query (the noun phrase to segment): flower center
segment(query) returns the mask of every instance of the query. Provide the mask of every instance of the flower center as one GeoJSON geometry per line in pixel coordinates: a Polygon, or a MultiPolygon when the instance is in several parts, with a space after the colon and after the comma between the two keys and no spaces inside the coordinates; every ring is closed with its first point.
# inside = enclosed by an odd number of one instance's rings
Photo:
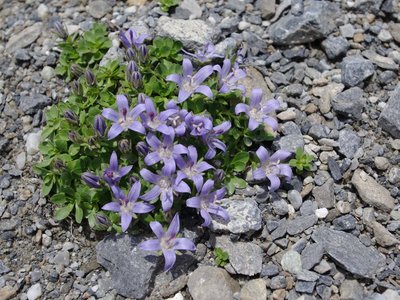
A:
{"type": "Polygon", "coordinates": [[[123,204],[121,206],[121,212],[130,213],[132,212],[133,207],[134,203],[125,201],[123,201],[123,204]]]}
{"type": "Polygon", "coordinates": [[[121,127],[125,130],[127,130],[132,124],[134,120],[134,119],[130,117],[131,116],[125,114],[120,117],[118,122],[121,127]]]}
{"type": "Polygon", "coordinates": [[[163,250],[167,250],[170,249],[173,245],[173,238],[170,238],[166,236],[165,236],[161,238],[160,245],[163,250]]]}
{"type": "Polygon", "coordinates": [[[264,114],[262,110],[258,108],[251,108],[249,112],[249,116],[259,122],[262,122],[262,120],[264,116],[264,114]]]}
{"type": "Polygon", "coordinates": [[[171,158],[172,154],[172,150],[171,147],[168,147],[164,145],[161,145],[158,150],[158,153],[161,158],[171,158]]]}
{"type": "Polygon", "coordinates": [[[182,120],[180,116],[178,115],[174,115],[168,118],[168,125],[169,125],[175,128],[179,126],[181,123],[182,125],[182,120]]]}
{"type": "Polygon", "coordinates": [[[268,161],[264,163],[262,167],[265,172],[267,175],[274,174],[274,175],[279,174],[280,171],[278,166],[279,162],[280,161],[274,162],[268,161]]]}
{"type": "Polygon", "coordinates": [[[187,166],[187,167],[183,169],[183,171],[190,179],[195,175],[199,173],[197,169],[196,170],[196,166],[192,165],[194,166],[187,166]]]}
{"type": "Polygon", "coordinates": [[[161,189],[166,190],[170,188],[171,184],[171,182],[169,178],[165,177],[163,177],[163,179],[162,177],[158,183],[158,185],[161,189]]]}
{"type": "Polygon", "coordinates": [[[182,88],[186,91],[190,93],[193,93],[195,88],[193,82],[193,77],[191,76],[187,76],[186,80],[185,81],[182,86],[182,88]]]}

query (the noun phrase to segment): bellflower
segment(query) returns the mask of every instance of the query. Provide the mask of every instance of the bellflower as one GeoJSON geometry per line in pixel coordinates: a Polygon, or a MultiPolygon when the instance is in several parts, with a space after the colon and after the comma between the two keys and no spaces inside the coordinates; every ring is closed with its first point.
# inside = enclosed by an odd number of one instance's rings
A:
{"type": "Polygon", "coordinates": [[[119,187],[115,186],[112,187],[113,194],[117,201],[115,201],[108,203],[101,208],[104,210],[111,211],[120,213],[121,219],[121,223],[122,231],[125,232],[128,228],[133,218],[137,216],[134,214],[142,214],[147,213],[153,210],[155,206],[151,205],[152,204],[136,202],[139,197],[141,189],[141,185],[140,181],[136,181],[132,186],[127,197],[124,193],[119,187]]]}
{"type": "Polygon", "coordinates": [[[132,27],[125,32],[120,32],[119,36],[121,41],[126,48],[131,48],[133,45],[135,48],[139,48],[139,46],[143,44],[144,40],[148,38],[149,36],[146,34],[139,35],[132,27]]]}
{"type": "Polygon", "coordinates": [[[187,117],[188,111],[184,109],[180,109],[177,105],[174,100],[172,100],[167,103],[166,107],[166,111],[161,112],[160,115],[160,119],[164,122],[165,122],[168,127],[174,131],[176,136],[182,136],[185,134],[187,125],[186,124],[185,119],[186,115],[187,117]],[[171,115],[170,112],[174,112],[171,115]]]}
{"type": "Polygon", "coordinates": [[[219,93],[228,93],[234,90],[241,90],[244,95],[246,91],[244,86],[237,83],[240,79],[244,79],[247,75],[246,72],[235,65],[235,66],[231,72],[231,62],[229,59],[225,59],[223,63],[222,68],[218,65],[214,66],[214,70],[216,70],[219,74],[219,93]]]}
{"type": "Polygon", "coordinates": [[[100,179],[99,177],[90,172],[84,172],[83,174],[82,172],[81,178],[89,187],[96,188],[101,188],[101,185],[99,181],[100,179]]]}
{"type": "Polygon", "coordinates": [[[211,159],[215,157],[216,153],[216,149],[219,149],[224,152],[226,151],[226,146],[222,141],[218,139],[219,136],[226,133],[231,127],[231,123],[228,121],[226,121],[216,126],[210,131],[206,134],[202,136],[202,139],[204,143],[208,146],[208,150],[204,157],[206,158],[204,159],[211,159]]]}
{"type": "Polygon", "coordinates": [[[96,134],[102,137],[104,136],[106,129],[107,126],[106,125],[104,119],[101,115],[96,115],[94,121],[94,125],[93,127],[96,134]]]}
{"type": "Polygon", "coordinates": [[[141,123],[136,120],[140,113],[141,113],[145,110],[145,106],[143,104],[139,104],[133,109],[130,112],[127,98],[123,95],[117,95],[117,100],[118,112],[117,112],[110,108],[105,108],[102,114],[105,118],[113,122],[113,124],[109,130],[108,135],[109,140],[113,139],[123,132],[129,129],[136,132],[140,133],[145,134],[145,129],[141,123]]]}
{"type": "Polygon", "coordinates": [[[165,260],[165,264],[164,271],[167,271],[171,269],[175,263],[176,259],[175,251],[180,250],[196,251],[196,247],[193,242],[186,238],[178,238],[177,236],[179,232],[180,226],[179,216],[177,212],[174,217],[167,231],[165,232],[161,224],[158,221],[150,222],[150,226],[155,235],[156,235],[157,239],[151,239],[143,242],[138,245],[140,249],[148,251],[162,251],[165,260]]]}
{"type": "Polygon", "coordinates": [[[203,182],[203,176],[205,171],[211,169],[215,168],[208,163],[203,161],[197,162],[198,158],[198,154],[196,149],[193,145],[188,147],[187,159],[185,161],[180,155],[176,159],[176,163],[181,171],[178,171],[178,178],[188,178],[193,181],[197,185],[201,183],[199,182],[203,182]]]}
{"type": "Polygon", "coordinates": [[[110,158],[110,163],[109,168],[106,169],[103,174],[103,179],[111,186],[115,185],[118,181],[119,182],[121,178],[128,174],[132,168],[132,165],[119,168],[117,155],[115,151],[114,150],[110,158]]]}
{"type": "Polygon", "coordinates": [[[200,63],[204,63],[209,61],[213,59],[214,58],[221,58],[224,56],[216,53],[215,52],[215,47],[212,42],[207,42],[203,47],[198,50],[197,50],[195,54],[190,53],[184,50],[182,50],[184,53],[194,58],[200,62],[200,63]]]}
{"type": "Polygon", "coordinates": [[[146,140],[149,145],[151,149],[144,159],[146,165],[150,166],[155,164],[162,160],[165,168],[169,171],[175,172],[176,168],[175,158],[180,154],[187,154],[187,149],[184,145],[178,144],[174,145],[174,134],[173,132],[169,135],[163,135],[163,140],[162,142],[154,135],[150,133],[147,135],[146,140]]]}
{"type": "Polygon", "coordinates": [[[213,126],[212,122],[210,118],[206,116],[200,116],[191,114],[193,113],[188,113],[185,118],[185,121],[189,129],[191,135],[194,136],[201,136],[206,134],[212,130],[213,126]]]}
{"type": "MultiPolygon", "coordinates": [[[[160,114],[158,114],[154,103],[151,98],[145,96],[144,100],[144,104],[145,108],[144,112],[140,114],[144,126],[152,131],[158,131],[164,134],[170,134],[174,131],[166,125],[165,119],[172,115],[176,113],[176,109],[168,109],[164,111],[160,114]]],[[[143,98],[143,96],[140,97],[143,98]]]]}
{"type": "Polygon", "coordinates": [[[266,178],[270,181],[269,191],[274,191],[278,189],[280,185],[280,180],[278,176],[284,176],[286,180],[290,180],[292,176],[292,170],[290,166],[286,164],[281,164],[280,161],[288,158],[291,154],[290,152],[283,150],[277,150],[274,154],[270,156],[267,150],[262,146],[260,146],[256,153],[260,161],[260,165],[257,169],[253,170],[253,175],[254,179],[258,180],[262,180],[266,178]]]}
{"type": "Polygon", "coordinates": [[[276,120],[272,117],[267,114],[279,108],[279,101],[273,99],[266,102],[262,101],[262,89],[253,89],[250,96],[250,105],[242,103],[237,104],[235,108],[235,113],[238,114],[244,112],[248,115],[249,119],[248,127],[250,131],[254,130],[262,123],[269,125],[273,130],[277,130],[278,124],[276,120]]]}
{"type": "Polygon", "coordinates": [[[173,202],[174,193],[190,193],[191,191],[189,186],[183,181],[179,179],[174,176],[175,170],[170,170],[165,167],[163,167],[161,171],[161,175],[153,173],[146,169],[141,169],[140,174],[145,180],[155,185],[149,191],[140,197],[145,201],[150,201],[155,199],[160,196],[162,207],[164,212],[168,211],[172,208],[173,202]]]}
{"type": "Polygon", "coordinates": [[[186,206],[194,208],[200,210],[200,214],[204,220],[203,226],[208,227],[211,223],[211,218],[210,214],[218,215],[226,221],[230,220],[229,219],[229,215],[225,209],[215,204],[215,200],[222,200],[226,193],[225,188],[222,188],[212,192],[212,190],[214,187],[214,181],[209,179],[203,184],[203,179],[195,185],[198,192],[197,196],[190,198],[186,201],[186,206]]]}
{"type": "Polygon", "coordinates": [[[212,66],[208,65],[203,67],[193,76],[193,66],[190,60],[185,58],[183,61],[183,75],[176,74],[172,74],[167,76],[166,80],[174,82],[179,86],[178,102],[181,103],[188,99],[193,93],[200,93],[204,95],[209,98],[212,98],[213,96],[211,89],[205,85],[200,85],[212,74],[213,70],[212,66]]]}

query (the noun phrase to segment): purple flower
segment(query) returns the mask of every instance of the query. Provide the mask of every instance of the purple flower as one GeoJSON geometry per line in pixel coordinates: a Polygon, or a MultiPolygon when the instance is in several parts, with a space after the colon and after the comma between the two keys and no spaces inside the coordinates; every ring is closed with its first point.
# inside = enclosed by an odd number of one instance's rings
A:
{"type": "Polygon", "coordinates": [[[235,66],[231,72],[231,62],[229,59],[225,59],[222,68],[218,65],[214,66],[214,70],[215,70],[220,74],[219,79],[219,93],[228,93],[234,90],[241,90],[243,95],[246,91],[244,86],[236,83],[241,79],[245,78],[247,76],[246,72],[235,65],[235,66]]]}
{"type": "Polygon", "coordinates": [[[172,173],[175,172],[176,168],[175,158],[180,154],[187,154],[187,149],[184,145],[178,144],[174,145],[174,136],[173,132],[169,135],[163,135],[163,140],[162,142],[154,135],[150,133],[147,135],[146,140],[150,147],[152,152],[149,152],[143,161],[147,164],[146,165],[150,166],[155,164],[162,160],[167,171],[172,173]]]}
{"type": "Polygon", "coordinates": [[[145,110],[145,106],[143,104],[139,104],[133,109],[130,112],[127,98],[123,95],[117,95],[117,100],[118,112],[117,112],[110,108],[105,108],[102,114],[105,118],[113,122],[113,124],[110,129],[108,133],[108,138],[109,140],[113,139],[123,132],[129,129],[136,132],[140,133],[145,134],[145,129],[141,123],[136,120],[139,114],[145,110]]]}
{"type": "Polygon", "coordinates": [[[274,154],[270,156],[267,150],[262,146],[260,146],[256,153],[260,161],[261,165],[257,169],[253,170],[253,175],[254,179],[258,180],[262,180],[266,178],[270,181],[269,191],[274,191],[278,189],[280,185],[280,180],[278,176],[285,176],[286,180],[290,180],[292,176],[292,170],[290,166],[286,164],[281,164],[280,161],[288,158],[291,154],[290,152],[283,150],[277,150],[274,154]]]}
{"type": "Polygon", "coordinates": [[[102,137],[104,136],[106,129],[106,125],[104,119],[101,115],[96,115],[94,121],[94,127],[95,133],[102,137]]]}
{"type": "Polygon", "coordinates": [[[138,35],[138,34],[134,29],[130,28],[125,32],[120,32],[119,36],[121,41],[124,45],[126,48],[130,48],[133,46],[137,48],[141,45],[143,44],[144,40],[148,38],[149,36],[146,34],[138,35]]]}
{"type": "Polygon", "coordinates": [[[164,271],[167,271],[171,269],[175,263],[176,259],[175,250],[181,250],[196,251],[196,247],[193,242],[186,238],[177,238],[177,233],[178,235],[180,227],[179,216],[177,212],[174,217],[167,231],[165,232],[162,226],[159,222],[155,221],[150,223],[150,226],[152,230],[157,237],[157,239],[151,239],[143,242],[138,245],[140,249],[148,251],[159,251],[161,250],[165,259],[165,264],[164,271]]]}
{"type": "Polygon", "coordinates": [[[193,68],[192,64],[190,60],[185,58],[183,61],[183,75],[176,74],[172,74],[167,76],[166,80],[174,82],[179,86],[178,102],[181,103],[188,99],[193,93],[200,93],[208,97],[208,98],[212,98],[213,96],[211,89],[205,85],[200,85],[212,74],[213,70],[212,66],[208,65],[203,67],[193,76],[193,68]]]}
{"type": "Polygon", "coordinates": [[[160,113],[160,119],[164,122],[165,122],[168,127],[174,131],[176,136],[182,136],[185,134],[187,125],[186,124],[185,119],[188,113],[188,111],[184,109],[180,109],[177,105],[174,100],[172,100],[167,103],[166,107],[166,111],[160,113]],[[173,114],[169,113],[173,111],[173,114]]]}
{"type": "Polygon", "coordinates": [[[214,187],[214,181],[209,179],[203,185],[203,181],[202,181],[195,185],[198,192],[198,196],[190,198],[186,201],[186,205],[189,207],[195,208],[199,210],[201,215],[204,220],[203,226],[208,227],[211,222],[211,218],[210,214],[218,215],[226,221],[230,220],[229,219],[229,215],[225,209],[215,204],[215,200],[221,200],[225,195],[225,187],[212,192],[212,190],[214,187]]]}
{"type": "Polygon", "coordinates": [[[208,150],[204,157],[206,158],[204,159],[211,159],[215,157],[216,153],[216,149],[219,149],[224,152],[226,151],[226,146],[222,141],[218,139],[219,136],[226,133],[231,127],[231,123],[228,121],[226,121],[216,126],[210,131],[205,135],[202,136],[203,142],[208,146],[208,150]]]}
{"type": "Polygon", "coordinates": [[[185,121],[189,129],[191,135],[194,136],[202,136],[208,133],[213,129],[213,125],[211,120],[209,117],[205,116],[201,116],[193,115],[192,113],[188,113],[185,118],[185,121]]]}
{"type": "Polygon", "coordinates": [[[203,161],[197,162],[198,158],[198,154],[196,149],[193,145],[188,147],[187,159],[185,161],[180,155],[176,159],[176,163],[181,171],[178,171],[178,178],[188,178],[193,181],[196,185],[203,182],[203,176],[205,171],[211,169],[215,168],[208,163],[203,161]]]}
{"type": "Polygon", "coordinates": [[[118,163],[118,159],[117,155],[115,151],[114,150],[110,158],[110,163],[109,168],[106,169],[103,174],[103,179],[111,186],[115,185],[116,183],[120,181],[121,178],[129,173],[132,168],[132,165],[119,168],[118,163]]]}
{"type": "Polygon", "coordinates": [[[262,123],[269,125],[273,130],[277,130],[278,124],[276,120],[267,114],[279,108],[279,101],[274,99],[267,101],[262,101],[262,89],[253,89],[251,93],[250,100],[250,106],[246,104],[242,103],[237,104],[235,108],[235,113],[238,114],[244,112],[249,116],[249,120],[248,127],[250,131],[254,130],[262,123]]]}
{"type": "Polygon", "coordinates": [[[183,193],[190,193],[191,191],[189,186],[185,182],[180,179],[177,179],[174,175],[175,170],[169,170],[164,166],[161,171],[161,175],[155,174],[146,169],[141,169],[140,174],[145,180],[155,185],[149,191],[140,197],[145,201],[150,201],[156,199],[159,195],[162,203],[162,207],[164,211],[168,211],[172,208],[173,202],[174,192],[183,193]]]}
{"type": "Polygon", "coordinates": [[[198,50],[197,50],[195,54],[190,53],[184,50],[182,50],[184,53],[194,58],[200,62],[200,63],[204,63],[209,61],[214,58],[221,58],[224,56],[216,53],[215,52],[215,47],[211,42],[207,42],[203,47],[198,50]]]}
{"type": "Polygon", "coordinates": [[[121,223],[122,231],[125,232],[128,228],[133,218],[137,216],[134,214],[142,214],[147,213],[153,210],[155,206],[145,203],[137,202],[141,190],[141,186],[140,180],[133,184],[127,197],[122,190],[118,186],[113,186],[112,189],[114,195],[118,202],[115,201],[108,203],[101,208],[104,210],[111,211],[120,213],[121,218],[121,223]]]}
{"type": "Polygon", "coordinates": [[[81,178],[89,187],[96,188],[100,188],[101,186],[99,181],[100,179],[99,177],[95,175],[90,172],[84,172],[83,174],[82,172],[81,178]]]}
{"type": "MultiPolygon", "coordinates": [[[[170,134],[174,131],[166,125],[165,119],[177,112],[175,109],[168,109],[158,114],[154,103],[151,98],[145,96],[144,102],[145,110],[140,116],[145,127],[153,131],[158,131],[164,134],[170,134]]],[[[142,96],[139,98],[143,98],[142,96]]]]}

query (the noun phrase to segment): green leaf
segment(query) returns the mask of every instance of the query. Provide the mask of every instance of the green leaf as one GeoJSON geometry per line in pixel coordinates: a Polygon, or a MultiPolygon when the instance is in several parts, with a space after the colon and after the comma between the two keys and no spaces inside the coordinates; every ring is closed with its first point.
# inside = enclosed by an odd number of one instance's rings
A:
{"type": "Polygon", "coordinates": [[[249,159],[249,153],[247,152],[240,152],[236,154],[232,160],[231,164],[232,164],[233,169],[235,172],[239,172],[243,171],[246,167],[247,163],[249,159]]]}
{"type": "Polygon", "coordinates": [[[60,193],[53,195],[50,199],[50,201],[54,203],[59,205],[64,204],[67,202],[66,196],[65,193],[60,193]]]}
{"type": "Polygon", "coordinates": [[[80,145],[76,144],[72,144],[72,146],[71,144],[68,151],[69,155],[74,156],[79,153],[80,149],[80,145]]]}
{"type": "Polygon", "coordinates": [[[69,215],[72,211],[74,207],[74,204],[69,204],[69,205],[56,209],[55,214],[55,219],[58,221],[60,221],[68,217],[69,215]]]}
{"type": "Polygon", "coordinates": [[[82,222],[83,216],[83,211],[81,207],[76,204],[75,205],[75,219],[78,224],[80,224],[82,222]]]}

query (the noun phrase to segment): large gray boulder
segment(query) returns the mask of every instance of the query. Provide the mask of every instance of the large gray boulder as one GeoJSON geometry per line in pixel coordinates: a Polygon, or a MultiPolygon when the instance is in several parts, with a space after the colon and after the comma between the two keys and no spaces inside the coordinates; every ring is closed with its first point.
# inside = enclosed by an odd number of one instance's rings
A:
{"type": "Polygon", "coordinates": [[[400,138],[400,85],[398,85],[392,94],[380,116],[378,122],[379,126],[384,130],[391,134],[394,138],[400,138]]]}

